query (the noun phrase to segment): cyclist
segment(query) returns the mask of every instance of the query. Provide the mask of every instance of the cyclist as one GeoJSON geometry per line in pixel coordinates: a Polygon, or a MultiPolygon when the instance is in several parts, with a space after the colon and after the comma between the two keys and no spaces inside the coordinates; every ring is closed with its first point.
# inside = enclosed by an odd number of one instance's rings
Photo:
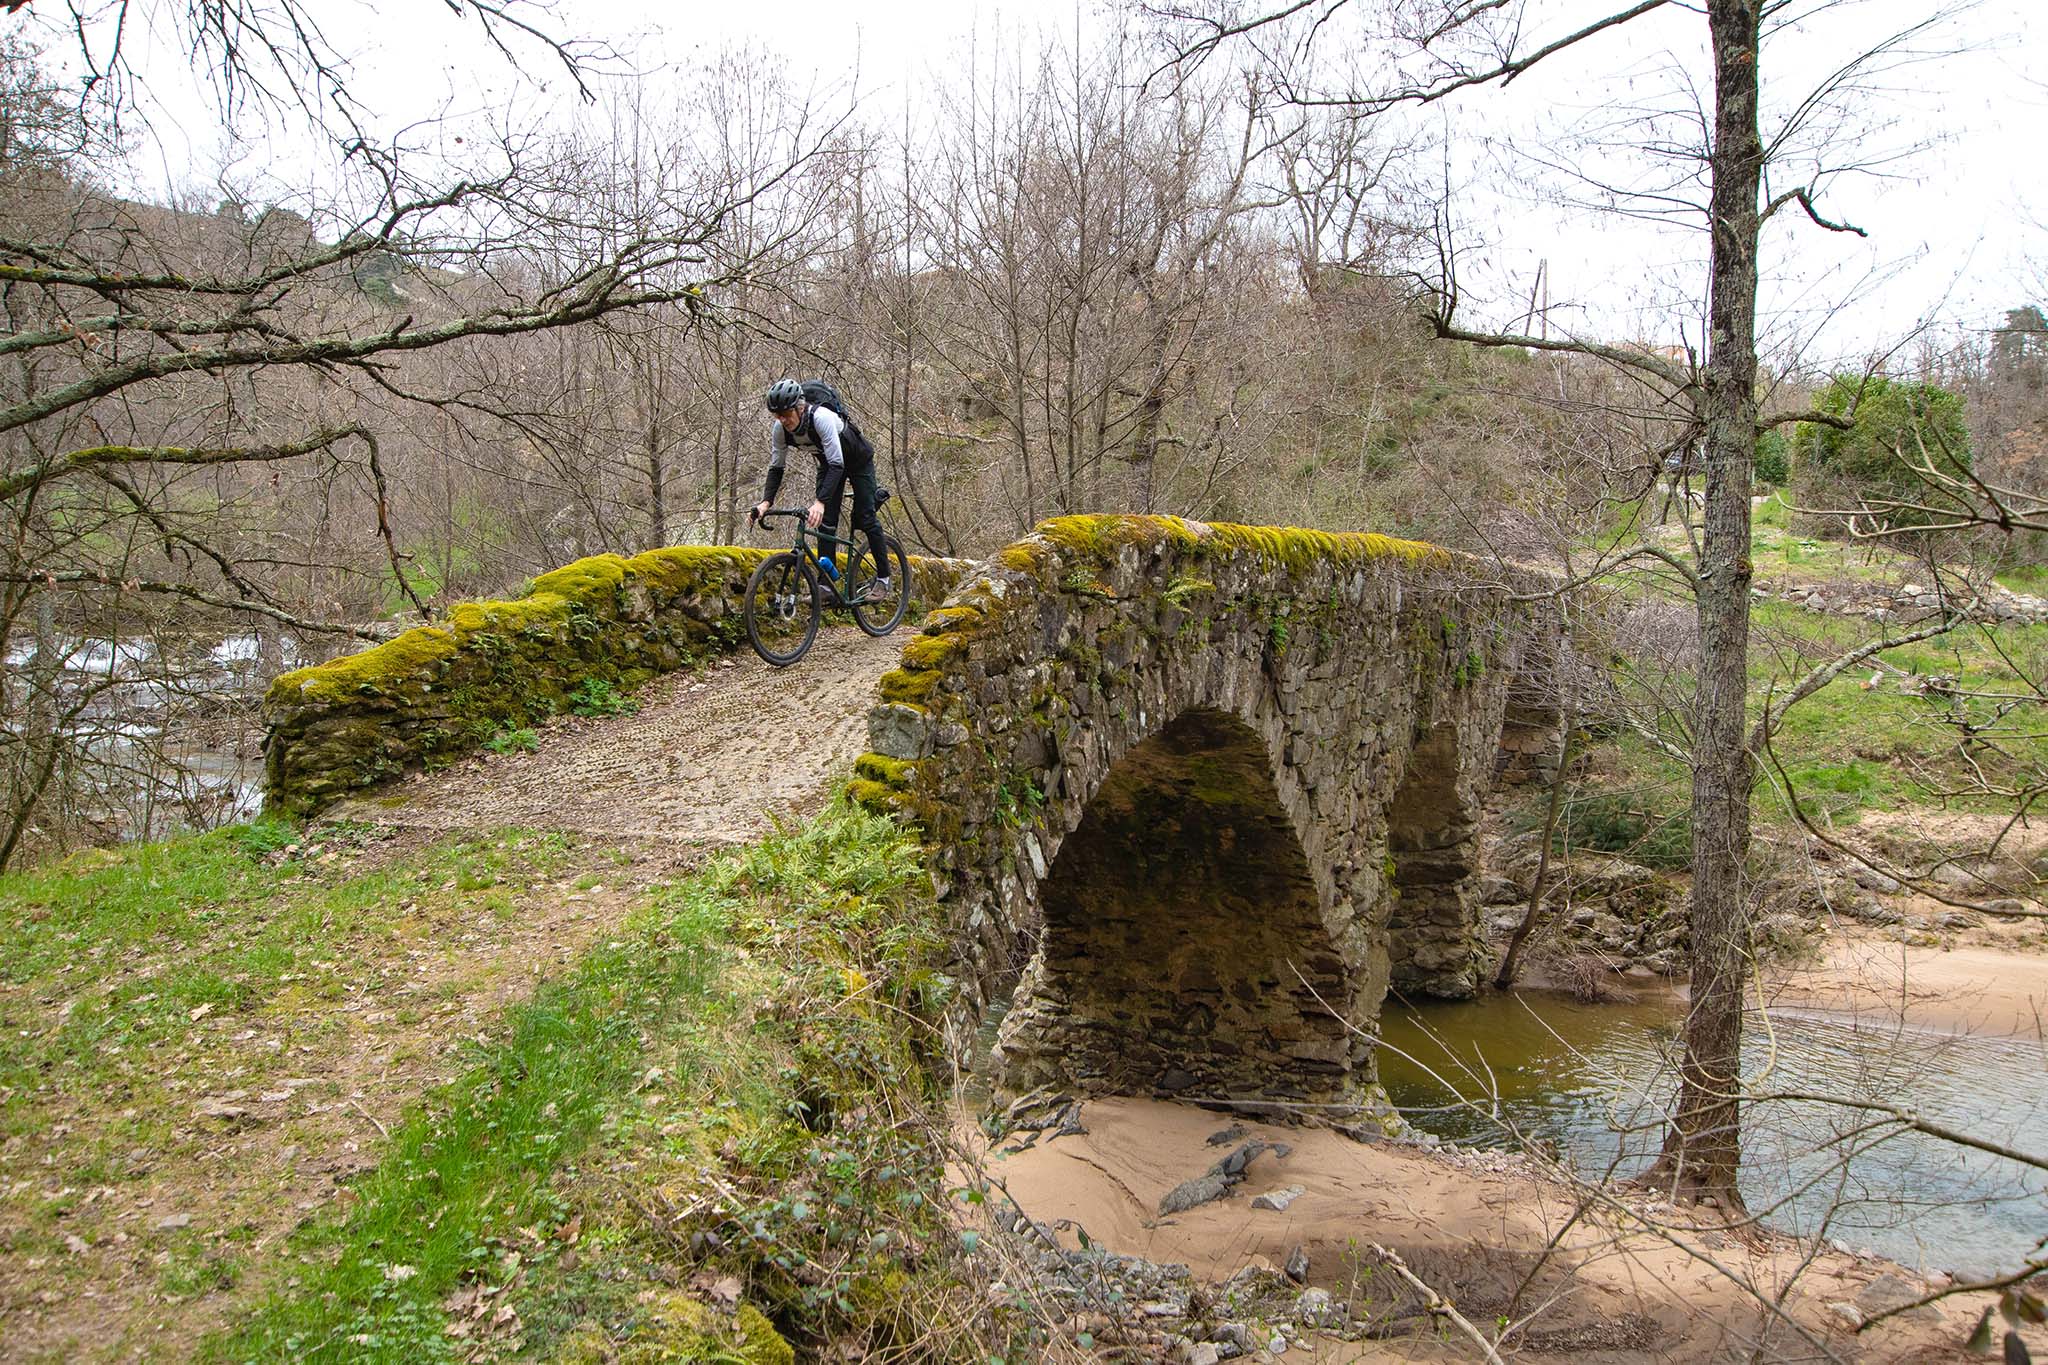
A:
{"type": "Polygon", "coordinates": [[[835,535],[845,486],[850,480],[854,494],[853,530],[866,536],[878,569],[883,570],[868,587],[867,596],[885,598],[894,588],[886,572],[889,563],[884,533],[877,514],[877,487],[874,474],[873,447],[832,409],[806,400],[799,382],[783,378],[769,386],[764,405],[775,418],[763,498],[752,510],[749,519],[756,522],[769,510],[783,480],[787,453],[791,447],[813,451],[818,467],[815,498],[807,510],[806,523],[812,529],[835,535]]]}

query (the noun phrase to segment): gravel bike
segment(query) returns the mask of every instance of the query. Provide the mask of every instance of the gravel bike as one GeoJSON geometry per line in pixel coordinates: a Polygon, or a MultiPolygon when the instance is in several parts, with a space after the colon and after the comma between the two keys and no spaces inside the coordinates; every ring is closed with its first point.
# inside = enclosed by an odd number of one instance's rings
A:
{"type": "MultiPolygon", "coordinates": [[[[871,548],[855,544],[860,532],[846,538],[807,527],[804,509],[770,509],[759,520],[787,517],[796,521],[793,548],[770,556],[755,569],[744,595],[744,621],[750,644],[767,663],[780,667],[796,663],[813,645],[822,613],[828,603],[848,609],[863,632],[878,637],[889,635],[904,618],[911,589],[908,558],[896,537],[884,535],[888,562],[878,575],[871,548]]],[[[885,491],[877,499],[877,512],[889,497],[885,491]]]]}

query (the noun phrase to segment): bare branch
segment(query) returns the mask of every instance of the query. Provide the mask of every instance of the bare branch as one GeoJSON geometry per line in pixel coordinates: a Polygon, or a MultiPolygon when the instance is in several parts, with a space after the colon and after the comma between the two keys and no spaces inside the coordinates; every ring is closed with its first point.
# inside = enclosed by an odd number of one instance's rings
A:
{"type": "Polygon", "coordinates": [[[1866,642],[1811,670],[1780,700],[1768,706],[1752,730],[1748,745],[1752,753],[1762,751],[1769,734],[1777,729],[1786,713],[1795,705],[1868,658],[1885,651],[1947,634],[1963,623],[1964,617],[1960,613],[1946,615],[1934,624],[1894,638],[1882,638],[1866,642]]]}
{"type": "Polygon", "coordinates": [[[1455,340],[1486,347],[1519,347],[1540,351],[1586,355],[1649,374],[1679,389],[1691,390],[1694,382],[1690,375],[1659,357],[1640,350],[1582,341],[1536,337],[1524,335],[1476,332],[1457,327],[1450,322],[1448,313],[1438,313],[1429,320],[1439,339],[1455,340]]]}
{"type": "Polygon", "coordinates": [[[1829,426],[1838,430],[1854,430],[1855,423],[1852,417],[1812,410],[1776,413],[1760,418],[1757,425],[1760,433],[1778,426],[1794,423],[1803,423],[1829,426]]]}
{"type": "Polygon", "coordinates": [[[1397,1253],[1377,1243],[1369,1243],[1367,1249],[1413,1289],[1423,1296],[1423,1309],[1431,1315],[1450,1322],[1479,1348],[1483,1358],[1492,1365],[1504,1365],[1495,1346],[1479,1329],[1436,1290],[1416,1275],[1397,1253]]]}
{"type": "Polygon", "coordinates": [[[75,450],[0,480],[0,502],[10,501],[56,478],[100,467],[137,464],[205,466],[270,462],[296,459],[330,447],[348,436],[367,437],[367,429],[352,423],[346,427],[324,430],[300,441],[270,446],[203,448],[156,446],[105,445],[75,450]]]}
{"type": "Polygon", "coordinates": [[[226,598],[180,583],[124,578],[109,573],[85,570],[22,573],[0,571],[0,582],[49,587],[88,586],[172,596],[216,608],[265,616],[304,631],[347,635],[371,641],[380,641],[385,637],[375,630],[360,626],[339,624],[301,617],[265,602],[226,598]]]}
{"type": "Polygon", "coordinates": [[[1855,1327],[1859,1333],[1885,1320],[1958,1295],[2001,1291],[2023,1284],[2048,1271],[2048,1258],[2037,1254],[2028,1258],[2019,1270],[1989,1280],[1955,1283],[1912,1300],[1894,1305],[1864,1319],[1855,1327]]]}
{"type": "Polygon", "coordinates": [[[1766,221],[1787,203],[1796,201],[1816,225],[1833,232],[1852,234],[1867,238],[1869,234],[1866,230],[1846,222],[1838,223],[1824,218],[1815,207],[1806,188],[1799,188],[1785,193],[1772,200],[1762,213],[1761,218],[1766,221]]]}

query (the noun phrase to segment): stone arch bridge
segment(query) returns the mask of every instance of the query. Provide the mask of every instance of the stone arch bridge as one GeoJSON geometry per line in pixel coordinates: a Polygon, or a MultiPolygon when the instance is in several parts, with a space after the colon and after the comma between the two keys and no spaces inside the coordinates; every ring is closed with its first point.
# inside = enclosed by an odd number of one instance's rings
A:
{"type": "Polygon", "coordinates": [[[1163,1095],[1257,1112],[1369,1113],[1381,1105],[1374,1054],[1379,1008],[1388,990],[1452,997],[1473,994],[1483,973],[1474,899],[1480,807],[1510,738],[1541,728],[1541,707],[1516,680],[1536,678],[1547,639],[1540,602],[1466,557],[1390,538],[1133,517],[1072,517],[1049,522],[981,567],[934,612],[882,684],[853,791],[864,803],[902,813],[920,827],[959,944],[956,1054],[990,999],[1022,975],[996,1047],[1000,1089],[1163,1095]]]}

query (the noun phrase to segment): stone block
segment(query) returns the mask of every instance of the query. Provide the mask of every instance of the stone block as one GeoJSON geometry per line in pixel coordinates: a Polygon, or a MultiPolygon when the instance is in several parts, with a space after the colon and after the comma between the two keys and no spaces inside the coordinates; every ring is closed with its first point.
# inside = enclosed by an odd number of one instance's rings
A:
{"type": "Polygon", "coordinates": [[[869,746],[873,752],[902,761],[915,761],[926,757],[932,752],[933,728],[931,715],[921,707],[899,703],[890,703],[875,707],[869,714],[869,746]]]}

